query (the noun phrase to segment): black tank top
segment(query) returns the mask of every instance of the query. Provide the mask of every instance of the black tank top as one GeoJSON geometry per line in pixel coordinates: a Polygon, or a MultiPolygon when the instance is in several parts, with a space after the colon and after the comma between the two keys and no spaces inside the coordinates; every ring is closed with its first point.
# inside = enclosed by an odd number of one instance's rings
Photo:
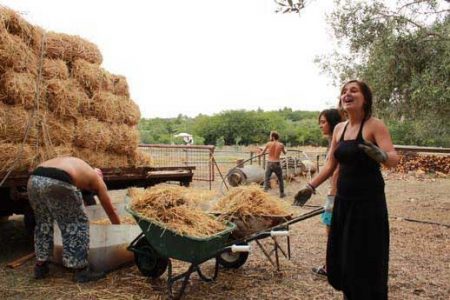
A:
{"type": "Polygon", "coordinates": [[[366,197],[380,192],[384,192],[384,181],[381,174],[379,163],[368,156],[358,145],[364,143],[362,133],[364,122],[364,119],[360,126],[356,139],[350,140],[344,140],[345,133],[348,125],[348,121],[345,126],[344,130],[338,143],[334,155],[339,164],[339,174],[337,186],[337,194],[341,196],[357,197],[362,196],[366,197]]]}

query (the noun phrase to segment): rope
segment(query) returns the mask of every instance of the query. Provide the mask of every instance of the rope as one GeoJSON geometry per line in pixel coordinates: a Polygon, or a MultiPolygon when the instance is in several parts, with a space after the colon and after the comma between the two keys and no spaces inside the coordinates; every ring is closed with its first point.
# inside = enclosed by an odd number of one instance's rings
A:
{"type": "MultiPolygon", "coordinates": [[[[38,67],[38,77],[36,83],[35,97],[34,98],[35,102],[35,106],[32,113],[27,125],[24,137],[15,160],[10,167],[8,171],[1,181],[0,183],[0,187],[2,186],[16,166],[17,163],[22,159],[24,146],[28,138],[29,133],[36,115],[39,110],[40,90],[40,84],[42,80],[42,68],[44,56],[44,51],[43,51],[46,35],[44,31],[42,38],[40,48],[40,59],[38,67]]],[[[39,140],[39,134],[37,137],[37,144],[39,140]]],[[[34,158],[33,161],[34,163],[34,158]]]]}
{"type": "Polygon", "coordinates": [[[443,226],[449,228],[450,228],[450,224],[448,224],[436,222],[422,220],[414,219],[399,217],[392,217],[390,218],[398,219],[410,222],[420,223],[423,224],[436,225],[443,226]]]}

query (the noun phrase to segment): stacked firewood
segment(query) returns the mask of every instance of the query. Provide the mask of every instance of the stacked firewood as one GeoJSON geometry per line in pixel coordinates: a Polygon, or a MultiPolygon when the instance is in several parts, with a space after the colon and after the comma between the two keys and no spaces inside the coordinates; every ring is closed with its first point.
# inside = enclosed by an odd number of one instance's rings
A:
{"type": "Polygon", "coordinates": [[[415,153],[408,152],[401,156],[400,161],[395,169],[396,172],[403,173],[407,173],[411,171],[418,171],[426,173],[433,173],[450,174],[450,156],[426,155],[419,155],[415,153]]]}

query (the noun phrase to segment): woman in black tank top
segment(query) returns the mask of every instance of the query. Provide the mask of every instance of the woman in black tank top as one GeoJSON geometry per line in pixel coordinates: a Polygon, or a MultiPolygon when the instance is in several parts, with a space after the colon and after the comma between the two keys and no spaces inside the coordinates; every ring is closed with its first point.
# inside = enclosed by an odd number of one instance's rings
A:
{"type": "Polygon", "coordinates": [[[315,189],[332,174],[339,163],[339,174],[337,184],[337,191],[327,247],[327,267],[329,283],[335,288],[342,291],[345,299],[388,299],[388,293],[389,229],[387,209],[384,188],[384,183],[380,169],[380,162],[389,167],[394,167],[398,162],[399,158],[394,149],[388,130],[381,120],[372,117],[372,95],[370,89],[364,82],[354,80],[346,83],[342,88],[339,105],[348,115],[348,121],[340,124],[336,127],[333,137],[328,161],[319,174],[303,189],[296,196],[296,202],[301,205],[314,193],[315,189]]]}

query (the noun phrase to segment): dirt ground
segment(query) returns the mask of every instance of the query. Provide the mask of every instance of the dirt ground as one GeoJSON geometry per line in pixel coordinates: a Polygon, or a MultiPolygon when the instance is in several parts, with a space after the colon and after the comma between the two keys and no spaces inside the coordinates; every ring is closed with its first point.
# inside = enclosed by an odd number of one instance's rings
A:
{"type": "MultiPolygon", "coordinates": [[[[421,178],[391,174],[386,176],[386,189],[390,218],[391,245],[390,250],[389,293],[390,299],[450,299],[450,197],[450,179],[429,177],[421,178]]],[[[207,283],[200,280],[197,274],[192,275],[185,294],[185,299],[341,299],[342,295],[331,287],[326,280],[312,273],[311,268],[324,263],[326,236],[318,216],[293,225],[290,230],[292,254],[291,260],[281,259],[281,270],[277,271],[267,260],[255,243],[251,244],[253,249],[246,264],[239,269],[227,270],[221,269],[215,282],[207,283]]],[[[157,279],[149,279],[140,275],[135,265],[109,273],[106,279],[94,283],[76,284],[71,281],[72,274],[59,266],[51,265],[51,277],[38,281],[32,278],[33,262],[29,261],[17,269],[6,268],[7,263],[32,251],[32,238],[26,234],[20,218],[15,218],[7,222],[0,223],[0,299],[167,299],[167,273],[157,279]]],[[[287,183],[288,200],[291,201],[296,191],[305,183],[305,178],[299,181],[287,183]]],[[[314,196],[309,205],[321,205],[325,194],[325,187],[321,187],[319,194],[314,196]]],[[[175,262],[174,272],[182,272],[188,268],[187,263],[175,262]]],[[[206,262],[202,268],[208,275],[213,269],[213,262],[206,262]]],[[[292,208],[295,214],[304,213],[307,209],[292,208]]],[[[124,192],[113,192],[116,199],[122,199],[124,192]]],[[[266,239],[262,242],[268,248],[271,244],[271,240],[266,239]]],[[[201,186],[195,181],[193,186],[201,186]]],[[[276,189],[270,192],[276,194],[276,189]]]]}

